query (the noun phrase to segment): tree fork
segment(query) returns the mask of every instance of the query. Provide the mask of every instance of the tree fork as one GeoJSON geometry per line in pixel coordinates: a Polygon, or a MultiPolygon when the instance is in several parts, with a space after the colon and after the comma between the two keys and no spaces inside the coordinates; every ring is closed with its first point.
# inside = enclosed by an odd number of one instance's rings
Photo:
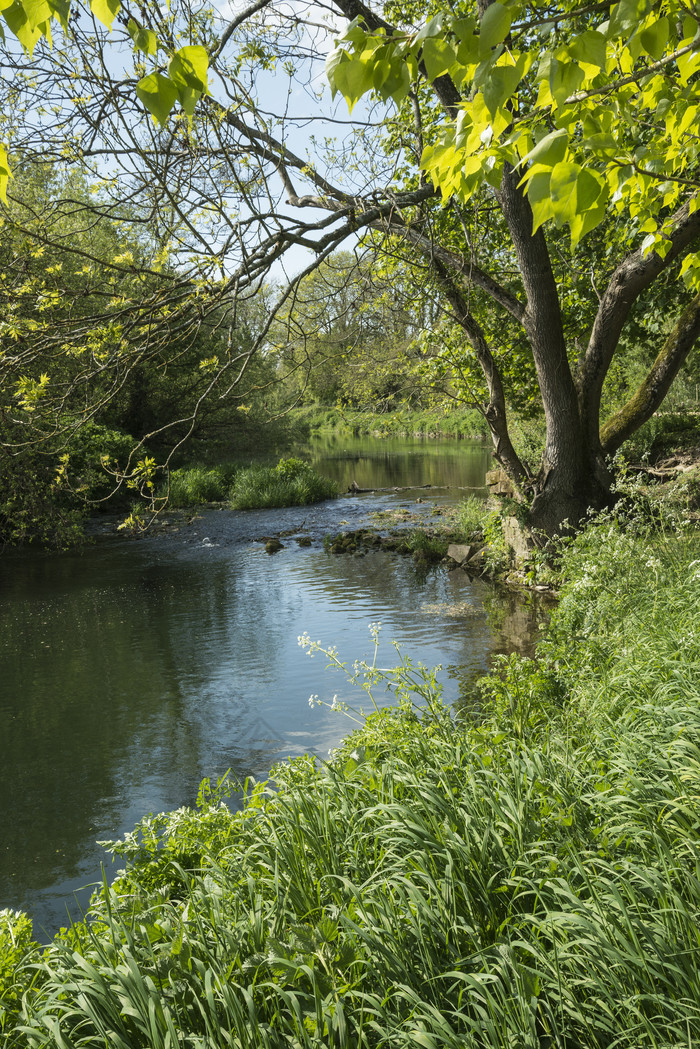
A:
{"type": "Polygon", "coordinates": [[[606,455],[613,455],[625,440],[653,415],[663,401],[674,379],[700,335],[700,294],[685,309],[656,359],[650,371],[633,396],[604,426],[601,433],[602,448],[606,455]]]}

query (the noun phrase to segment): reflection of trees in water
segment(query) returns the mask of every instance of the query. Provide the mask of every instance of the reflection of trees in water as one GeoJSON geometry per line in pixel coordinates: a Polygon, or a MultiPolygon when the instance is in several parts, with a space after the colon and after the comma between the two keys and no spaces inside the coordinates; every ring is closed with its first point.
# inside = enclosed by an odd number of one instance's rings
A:
{"type": "Polygon", "coordinates": [[[484,487],[485,475],[491,464],[491,453],[487,444],[475,441],[447,441],[375,440],[349,437],[340,445],[332,439],[319,438],[319,442],[309,446],[309,453],[316,469],[338,481],[342,489],[355,479],[360,487],[398,487],[427,484],[474,488],[484,487]]]}
{"type": "Polygon", "coordinates": [[[16,902],[16,894],[78,876],[87,849],[99,865],[93,840],[117,832],[129,807],[168,808],[193,799],[211,744],[206,706],[207,680],[218,661],[230,604],[239,599],[227,563],[145,563],[146,549],[136,546],[47,559],[5,566],[10,585],[0,608],[3,752],[0,776],[0,905],[16,902]]]}
{"type": "MultiPolygon", "coordinates": [[[[551,599],[536,593],[519,593],[508,591],[483,583],[483,601],[491,637],[491,656],[516,654],[530,658],[534,656],[542,627],[546,625],[553,607],[551,599]]],[[[475,683],[481,675],[464,667],[449,667],[450,676],[458,682],[459,698],[454,704],[461,716],[478,716],[481,702],[480,697],[475,690],[475,683]]]]}
{"type": "Polygon", "coordinates": [[[485,602],[489,625],[494,639],[493,646],[493,654],[508,654],[515,653],[528,657],[534,656],[537,642],[541,634],[541,628],[547,624],[553,605],[551,599],[536,593],[518,593],[489,587],[485,602]]]}

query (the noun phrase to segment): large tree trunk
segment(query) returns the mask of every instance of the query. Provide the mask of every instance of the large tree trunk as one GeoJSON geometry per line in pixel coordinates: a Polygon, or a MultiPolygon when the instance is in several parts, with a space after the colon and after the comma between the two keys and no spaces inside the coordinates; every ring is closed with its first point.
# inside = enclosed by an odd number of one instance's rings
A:
{"type": "Polygon", "coordinates": [[[590,510],[599,510],[613,503],[611,491],[612,475],[606,466],[602,454],[596,454],[585,448],[582,443],[573,455],[570,446],[565,450],[565,454],[559,455],[555,466],[545,464],[535,484],[535,492],[528,515],[528,524],[533,533],[534,542],[541,546],[552,536],[570,533],[579,526],[590,510]]]}

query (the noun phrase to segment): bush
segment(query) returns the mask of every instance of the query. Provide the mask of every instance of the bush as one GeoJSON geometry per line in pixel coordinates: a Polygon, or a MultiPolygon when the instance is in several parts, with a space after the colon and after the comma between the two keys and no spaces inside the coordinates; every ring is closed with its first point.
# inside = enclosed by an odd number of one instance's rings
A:
{"type": "MultiPolygon", "coordinates": [[[[127,497],[123,489],[115,492],[115,470],[125,466],[135,445],[133,438],[121,432],[93,423],[85,423],[64,441],[48,442],[39,450],[28,446],[11,455],[7,449],[0,449],[0,542],[12,545],[36,543],[49,547],[68,547],[84,539],[82,522],[87,512],[97,504],[122,507],[127,497]]],[[[11,434],[2,433],[12,443],[11,434]]]]}
{"type": "Polygon", "coordinates": [[[453,411],[405,409],[383,413],[360,411],[346,407],[327,409],[318,407],[298,409],[295,415],[304,421],[314,433],[328,428],[350,433],[355,436],[370,435],[384,437],[427,435],[445,437],[480,439],[488,435],[488,428],[481,413],[475,410],[467,409],[453,411]]]}
{"type": "Polygon", "coordinates": [[[0,1032],[9,1032],[14,1028],[23,992],[31,981],[31,973],[24,964],[30,961],[37,946],[32,939],[32,923],[26,914],[4,908],[0,913],[0,1032]]]}
{"type": "Polygon", "coordinates": [[[470,496],[465,500],[460,501],[454,509],[451,515],[460,538],[467,540],[478,538],[483,538],[484,533],[489,517],[492,512],[488,510],[484,499],[474,496],[470,496]]]}
{"type": "Polygon", "coordinates": [[[294,458],[282,459],[276,467],[254,466],[240,472],[237,476],[230,495],[232,506],[236,509],[253,509],[305,505],[337,497],[338,491],[336,482],[316,474],[308,464],[294,458]]]}

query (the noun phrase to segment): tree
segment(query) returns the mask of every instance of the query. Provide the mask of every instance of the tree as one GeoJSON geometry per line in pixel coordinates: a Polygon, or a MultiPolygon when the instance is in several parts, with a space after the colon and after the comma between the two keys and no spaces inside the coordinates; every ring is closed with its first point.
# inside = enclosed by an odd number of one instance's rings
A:
{"type": "Polygon", "coordinates": [[[8,204],[3,213],[0,247],[0,373],[0,541],[17,543],[36,539],[54,545],[66,545],[80,535],[79,520],[86,505],[113,499],[122,485],[121,504],[135,485],[143,485],[148,496],[155,496],[155,463],[152,456],[162,450],[166,464],[173,447],[192,436],[226,440],[230,446],[249,425],[257,387],[268,387],[274,376],[263,358],[254,361],[230,398],[211,397],[212,376],[221,370],[219,361],[236,354],[244,361],[264,314],[264,295],[252,306],[244,300],[238,303],[235,333],[222,321],[221,310],[185,331],[151,308],[149,329],[139,331],[133,316],[144,303],[154,302],[172,277],[161,252],[146,232],[125,231],[113,216],[93,214],[89,188],[75,172],[62,179],[47,165],[20,164],[15,170],[8,204]]]}
{"type": "MultiPolygon", "coordinates": [[[[700,225],[697,128],[700,121],[700,38],[697,13],[676,0],[633,0],[589,5],[468,2],[457,8],[392,0],[376,11],[358,0],[341,0],[304,12],[260,0],[225,24],[207,3],[173,2],[169,9],[116,7],[111,38],[85,12],[55,35],[53,51],[41,40],[29,65],[8,46],[4,60],[16,74],[5,100],[5,138],[13,152],[82,168],[103,185],[98,211],[117,211],[124,222],[148,224],[169,247],[174,301],[204,315],[241,296],[255,294],[271,269],[300,244],[315,253],[309,271],[343,244],[365,235],[382,251],[404,256],[419,275],[416,293],[431,285],[446,317],[462,331],[465,348],[484,374],[483,410],[493,433],[495,455],[514,480],[534,527],[550,535],[609,498],[611,475],[607,459],[658,408],[700,333],[700,225]],[[600,419],[605,376],[627,345],[626,331],[653,296],[669,305],[664,341],[637,390],[613,417],[600,419]],[[535,472],[517,454],[508,429],[507,392],[512,354],[499,352],[501,339],[534,365],[547,431],[543,462],[535,472]],[[313,116],[293,108],[293,90],[302,79],[314,106],[317,64],[324,59],[330,83],[351,106],[351,142],[320,145],[301,130],[313,116]],[[274,67],[277,78],[273,99],[265,73],[274,67]],[[339,19],[348,26],[333,48],[339,19]]],[[[275,307],[282,309],[295,290],[293,280],[275,307]]],[[[264,325],[255,346],[265,346],[264,325]]]]}
{"type": "Polygon", "coordinates": [[[428,323],[425,311],[418,308],[413,277],[406,267],[386,260],[381,265],[373,250],[361,252],[338,251],[300,281],[279,312],[268,336],[283,377],[280,390],[286,399],[310,399],[326,405],[342,404],[360,410],[382,412],[414,402],[417,394],[425,398],[424,384],[419,381],[418,368],[423,358],[418,343],[428,323]]]}

